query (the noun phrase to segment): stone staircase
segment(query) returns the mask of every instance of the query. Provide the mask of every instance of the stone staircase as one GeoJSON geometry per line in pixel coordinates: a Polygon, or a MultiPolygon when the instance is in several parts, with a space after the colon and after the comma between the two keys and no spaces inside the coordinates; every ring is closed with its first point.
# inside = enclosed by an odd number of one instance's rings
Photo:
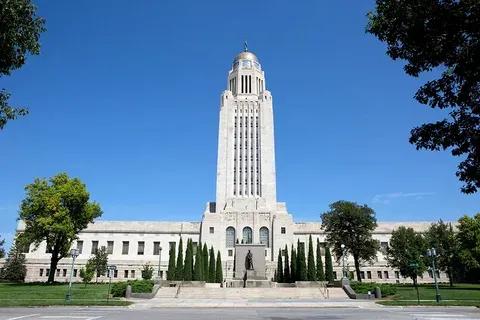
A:
{"type": "Polygon", "coordinates": [[[159,289],[154,299],[167,299],[171,298],[186,299],[219,299],[234,300],[238,299],[257,300],[312,300],[341,299],[348,299],[342,288],[328,288],[327,291],[323,288],[216,288],[194,287],[165,287],[159,289]]]}

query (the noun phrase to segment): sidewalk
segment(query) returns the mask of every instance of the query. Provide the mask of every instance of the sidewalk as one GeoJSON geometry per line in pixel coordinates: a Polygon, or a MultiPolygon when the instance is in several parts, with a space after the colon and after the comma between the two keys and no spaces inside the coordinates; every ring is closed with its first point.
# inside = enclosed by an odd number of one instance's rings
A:
{"type": "Polygon", "coordinates": [[[357,300],[347,300],[343,299],[339,300],[332,299],[328,300],[324,300],[304,299],[300,300],[288,299],[257,299],[253,300],[245,299],[195,299],[155,298],[150,300],[136,299],[130,299],[134,304],[128,307],[132,309],[170,308],[370,308],[385,308],[377,304],[373,301],[357,300]]]}

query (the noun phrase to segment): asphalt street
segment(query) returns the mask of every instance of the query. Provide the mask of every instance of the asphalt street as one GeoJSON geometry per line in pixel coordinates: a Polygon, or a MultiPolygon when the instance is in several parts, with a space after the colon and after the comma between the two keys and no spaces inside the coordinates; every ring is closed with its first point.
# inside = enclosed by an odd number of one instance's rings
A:
{"type": "Polygon", "coordinates": [[[155,308],[139,310],[138,309],[114,307],[110,308],[102,307],[48,307],[44,308],[0,308],[0,320],[59,320],[63,319],[76,320],[91,320],[102,319],[123,320],[176,319],[174,320],[193,319],[205,320],[222,319],[233,319],[296,320],[304,319],[308,320],[337,319],[354,319],[359,320],[386,319],[449,320],[467,320],[480,319],[480,309],[453,307],[399,307],[353,308],[233,308],[226,309],[222,308],[155,308]]]}

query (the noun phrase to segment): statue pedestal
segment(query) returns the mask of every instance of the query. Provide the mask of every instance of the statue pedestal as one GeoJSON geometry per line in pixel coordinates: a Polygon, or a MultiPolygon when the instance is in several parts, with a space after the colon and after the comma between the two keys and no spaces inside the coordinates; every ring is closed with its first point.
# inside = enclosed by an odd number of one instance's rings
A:
{"type": "Polygon", "coordinates": [[[260,273],[254,270],[246,270],[247,276],[247,281],[250,280],[266,280],[264,273],[260,273]]]}

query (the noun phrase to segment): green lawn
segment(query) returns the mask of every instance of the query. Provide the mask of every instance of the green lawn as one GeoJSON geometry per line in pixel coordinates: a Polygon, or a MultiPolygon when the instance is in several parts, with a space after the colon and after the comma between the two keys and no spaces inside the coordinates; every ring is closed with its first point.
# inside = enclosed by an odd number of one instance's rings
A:
{"type": "Polygon", "coordinates": [[[123,299],[111,298],[107,301],[108,284],[88,284],[86,287],[82,284],[72,284],[72,299],[69,303],[65,301],[65,297],[68,291],[68,284],[57,284],[53,285],[39,284],[18,284],[0,283],[0,307],[15,306],[39,306],[62,305],[128,305],[129,303],[123,299]]]}
{"type": "MultiPolygon", "coordinates": [[[[436,303],[435,298],[435,289],[433,285],[425,285],[419,286],[420,304],[423,305],[439,305],[446,306],[444,305],[459,306],[480,306],[480,285],[472,284],[457,284],[452,287],[443,284],[439,286],[440,295],[442,300],[441,303],[436,303]]],[[[397,291],[395,295],[378,303],[386,305],[417,305],[417,297],[415,288],[412,286],[402,286],[397,286],[397,291]]]]}

